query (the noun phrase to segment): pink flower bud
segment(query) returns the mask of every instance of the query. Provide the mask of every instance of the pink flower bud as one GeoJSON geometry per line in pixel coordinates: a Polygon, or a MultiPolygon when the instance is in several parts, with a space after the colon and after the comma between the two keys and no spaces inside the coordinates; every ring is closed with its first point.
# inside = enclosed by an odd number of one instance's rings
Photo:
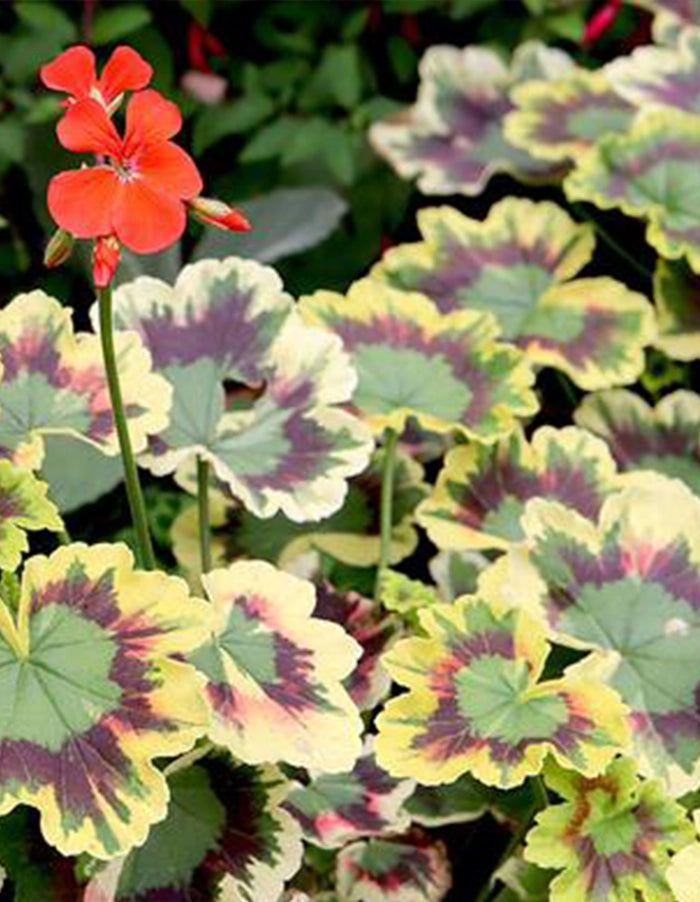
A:
{"type": "Polygon", "coordinates": [[[92,262],[93,266],[93,277],[94,285],[98,288],[103,288],[109,285],[113,278],[120,258],[121,248],[115,236],[97,237],[94,245],[92,262]]]}

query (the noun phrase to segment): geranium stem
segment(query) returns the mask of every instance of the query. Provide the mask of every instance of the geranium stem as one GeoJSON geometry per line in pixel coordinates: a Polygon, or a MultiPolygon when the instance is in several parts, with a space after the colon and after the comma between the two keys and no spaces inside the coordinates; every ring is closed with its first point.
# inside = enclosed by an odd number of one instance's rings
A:
{"type": "Polygon", "coordinates": [[[382,576],[389,563],[393,521],[393,501],[396,448],[399,436],[396,430],[390,428],[385,431],[384,449],[384,458],[382,467],[380,513],[380,548],[375,589],[375,600],[379,600],[382,576]]]}
{"type": "Polygon", "coordinates": [[[197,481],[200,549],[202,575],[212,570],[211,556],[211,538],[209,504],[209,463],[199,455],[197,461],[197,481]]]}
{"type": "Polygon", "coordinates": [[[123,403],[114,342],[111,286],[98,289],[100,334],[103,357],[117,435],[119,443],[129,505],[136,538],[138,553],[141,566],[150,570],[155,569],[156,565],[149,531],[145,504],[140,485],[123,403]]]}
{"type": "MultiPolygon", "coordinates": [[[[512,835],[505,849],[498,862],[496,870],[502,866],[519,848],[530,828],[536,814],[548,806],[549,802],[546,786],[541,776],[537,775],[530,778],[530,786],[533,792],[534,800],[530,809],[512,835]]],[[[494,882],[492,876],[480,890],[474,902],[488,902],[494,890],[494,882]]]]}

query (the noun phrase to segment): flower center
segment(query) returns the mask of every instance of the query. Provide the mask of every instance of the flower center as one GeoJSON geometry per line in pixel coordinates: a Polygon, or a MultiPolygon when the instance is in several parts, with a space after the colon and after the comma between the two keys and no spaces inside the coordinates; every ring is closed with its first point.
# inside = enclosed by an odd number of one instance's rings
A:
{"type": "Polygon", "coordinates": [[[138,172],[137,168],[132,160],[123,158],[117,160],[117,159],[112,158],[111,163],[121,181],[126,182],[131,182],[138,178],[138,172]]]}

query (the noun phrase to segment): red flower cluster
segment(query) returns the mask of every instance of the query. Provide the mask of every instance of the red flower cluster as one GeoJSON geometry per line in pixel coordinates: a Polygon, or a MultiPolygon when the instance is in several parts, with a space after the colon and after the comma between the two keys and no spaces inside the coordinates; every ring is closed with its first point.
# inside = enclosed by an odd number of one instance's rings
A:
{"type": "Polygon", "coordinates": [[[95,165],[60,173],[49,182],[48,208],[59,227],[74,237],[97,239],[93,273],[97,286],[108,284],[116,268],[120,245],[142,254],[163,250],[181,237],[186,225],[186,208],[191,204],[194,215],[214,225],[239,232],[251,228],[241,213],[225,204],[200,197],[202,180],[195,164],[186,152],[171,141],[183,126],[179,108],[152,89],[143,90],[152,76],[152,68],[133,50],[125,46],[116,49],[98,79],[93,54],[87,47],[72,47],[41,69],[42,80],[48,87],[68,93],[67,110],[56,128],[60,143],[71,152],[96,154],[95,165]],[[121,135],[110,118],[118,107],[125,91],[136,91],[126,105],[125,132],[121,135]]]}

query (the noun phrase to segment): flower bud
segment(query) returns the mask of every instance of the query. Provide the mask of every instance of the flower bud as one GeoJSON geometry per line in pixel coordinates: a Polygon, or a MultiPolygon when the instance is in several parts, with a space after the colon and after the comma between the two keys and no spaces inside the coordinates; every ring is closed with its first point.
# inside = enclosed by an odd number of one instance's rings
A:
{"type": "Polygon", "coordinates": [[[189,210],[198,221],[226,230],[242,232],[249,231],[253,228],[242,212],[219,200],[199,196],[188,202],[189,210]]]}
{"type": "Polygon", "coordinates": [[[93,266],[93,277],[94,285],[98,288],[103,288],[109,285],[115,273],[120,257],[120,245],[115,236],[97,237],[94,245],[92,262],[93,266]]]}
{"type": "Polygon", "coordinates": [[[48,268],[54,268],[59,266],[68,260],[71,255],[75,240],[69,232],[59,227],[54,233],[47,244],[44,255],[44,265],[48,268]]]}

